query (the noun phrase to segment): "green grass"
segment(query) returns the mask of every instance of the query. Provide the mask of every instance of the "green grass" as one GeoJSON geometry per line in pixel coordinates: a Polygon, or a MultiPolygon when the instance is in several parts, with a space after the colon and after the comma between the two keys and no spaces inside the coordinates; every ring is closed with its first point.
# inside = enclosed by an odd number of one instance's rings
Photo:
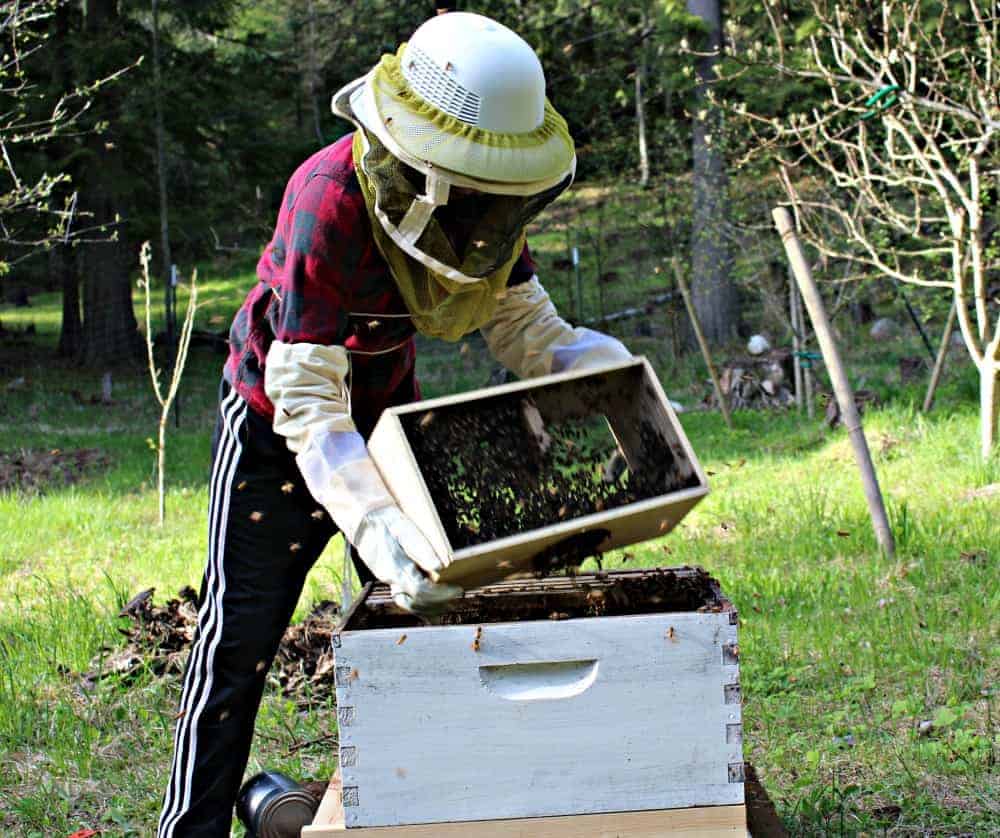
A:
{"type": "MultiPolygon", "coordinates": [[[[950,367],[934,414],[917,413],[921,387],[898,384],[897,358],[920,353],[911,337],[872,348],[843,326],[852,379],[881,393],[887,406],[864,417],[895,529],[899,555],[891,562],[877,552],[846,435],[793,413],[737,413],[731,433],[715,413],[685,412],[681,420],[711,476],[712,493],[673,535],[606,557],[612,566],[700,564],[716,575],[740,611],[746,749],[794,835],[990,835],[1000,819],[998,661],[1000,527],[998,499],[966,499],[967,491],[1000,481],[999,463],[978,458],[975,372],[958,358],[950,367]],[[923,735],[920,722],[935,722],[923,735]]],[[[158,529],[152,451],[156,415],[142,367],[114,369],[114,406],[78,404],[71,391],[87,397],[100,392],[100,372],[85,373],[52,359],[59,309],[56,295],[42,295],[27,309],[0,309],[6,329],[35,323],[39,333],[26,345],[0,344],[0,449],[98,447],[111,462],[72,487],[48,487],[42,494],[0,494],[0,827],[5,835],[56,836],[87,826],[114,835],[152,835],[168,763],[179,683],[145,676],[127,688],[108,678],[91,694],[78,691],[78,676],[103,646],[118,644],[118,608],[133,592],[155,585],[159,600],[198,580],[204,562],[209,444],[220,359],[204,349],[194,353],[183,389],[182,428],[170,430],[168,524],[158,529]]],[[[271,688],[262,707],[250,769],[278,768],[300,778],[325,778],[336,766],[328,745],[293,748],[335,728],[332,705],[305,714],[271,688]]],[[[421,345],[420,374],[428,397],[484,384],[491,364],[480,341],[471,338],[465,351],[443,344],[421,345]]],[[[696,357],[673,358],[667,329],[653,316],[652,335],[636,336],[631,320],[619,332],[634,350],[650,354],[672,397],[691,407],[707,392],[696,357]]],[[[236,264],[206,270],[199,326],[221,329],[252,280],[252,265],[236,264]]],[[[332,545],[311,576],[298,611],[339,591],[340,545],[332,545]]],[[[564,232],[552,229],[535,239],[541,265],[560,255],[564,232]]],[[[564,309],[572,302],[558,277],[553,286],[564,309]]]]}

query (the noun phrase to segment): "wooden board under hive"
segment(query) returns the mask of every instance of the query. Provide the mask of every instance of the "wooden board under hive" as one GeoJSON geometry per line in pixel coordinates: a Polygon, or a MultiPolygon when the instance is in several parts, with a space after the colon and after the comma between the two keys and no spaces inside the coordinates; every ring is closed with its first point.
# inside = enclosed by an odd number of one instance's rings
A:
{"type": "Polygon", "coordinates": [[[697,568],[675,568],[505,582],[468,593],[432,625],[394,607],[385,586],[368,587],[334,637],[344,824],[346,829],[743,805],[744,800],[741,714],[736,613],[713,579],[697,568]]]}
{"type": "Polygon", "coordinates": [[[708,491],[706,477],[650,364],[640,357],[626,363],[596,371],[564,373],[385,410],[369,441],[369,449],[386,483],[406,515],[412,519],[448,564],[441,579],[469,589],[516,574],[544,572],[602,552],[669,533],[708,491]]]}

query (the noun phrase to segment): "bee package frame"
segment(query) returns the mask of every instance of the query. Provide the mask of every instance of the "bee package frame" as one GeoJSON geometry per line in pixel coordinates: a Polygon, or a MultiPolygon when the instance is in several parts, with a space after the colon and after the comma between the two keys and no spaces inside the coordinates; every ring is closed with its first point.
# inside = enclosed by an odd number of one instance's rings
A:
{"type": "MultiPolygon", "coordinates": [[[[627,362],[597,370],[563,373],[386,409],[367,444],[381,475],[404,513],[415,523],[447,565],[439,580],[469,589],[520,574],[531,574],[610,550],[661,536],[673,529],[709,491],[706,476],[650,363],[640,356],[627,362]],[[500,537],[463,543],[456,540],[455,510],[446,510],[435,498],[426,458],[421,463],[413,443],[432,428],[446,428],[448,421],[462,421],[469,413],[495,405],[508,407],[516,399],[523,414],[522,449],[514,453],[528,463],[552,441],[548,431],[565,423],[602,419],[623,467],[645,490],[621,504],[604,508],[599,497],[590,509],[571,509],[552,485],[551,519],[526,528],[512,527],[500,537]]],[[[518,465],[519,473],[492,474],[489,479],[508,482],[511,493],[523,492],[531,477],[518,465]]],[[[476,439],[476,445],[490,445],[491,439],[476,439]]],[[[613,470],[607,479],[611,482],[619,479],[613,470]]]]}

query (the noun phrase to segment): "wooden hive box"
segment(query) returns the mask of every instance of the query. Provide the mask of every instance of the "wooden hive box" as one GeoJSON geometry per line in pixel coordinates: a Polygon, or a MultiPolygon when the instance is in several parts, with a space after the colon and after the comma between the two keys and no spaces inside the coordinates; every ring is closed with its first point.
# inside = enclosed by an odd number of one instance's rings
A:
{"type": "MultiPolygon", "coordinates": [[[[505,582],[465,594],[433,626],[394,607],[385,586],[368,586],[334,636],[343,821],[346,830],[420,824],[475,822],[691,809],[714,807],[732,828],[743,816],[744,788],[736,613],[713,579],[697,568],[675,568],[505,582]]],[[[319,826],[306,828],[303,834],[329,835],[319,826]]]]}
{"type": "Polygon", "coordinates": [[[707,479],[653,370],[643,357],[597,371],[563,373],[385,410],[368,443],[372,457],[404,513],[415,522],[439,554],[450,562],[440,578],[468,589],[521,573],[550,570],[552,566],[652,538],[670,531],[708,491],[707,479]],[[600,477],[609,461],[566,462],[575,444],[578,452],[599,450],[602,437],[605,451],[618,451],[626,468],[624,474],[604,483],[600,477]],[[564,462],[539,476],[538,432],[554,441],[549,450],[564,454],[564,462]],[[534,413],[541,427],[534,435],[528,431],[527,410],[534,413]],[[573,497],[600,489],[606,494],[573,501],[573,497]]]}

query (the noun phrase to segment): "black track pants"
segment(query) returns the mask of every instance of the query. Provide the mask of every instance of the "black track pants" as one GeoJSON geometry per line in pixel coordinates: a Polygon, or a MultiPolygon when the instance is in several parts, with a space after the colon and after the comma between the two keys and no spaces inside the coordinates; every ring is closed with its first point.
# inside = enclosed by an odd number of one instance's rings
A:
{"type": "MultiPolygon", "coordinates": [[[[304,485],[293,456],[265,419],[253,412],[235,391],[223,382],[215,436],[210,490],[208,560],[202,583],[197,629],[186,668],[175,736],[173,762],[158,829],[158,838],[222,838],[229,836],[233,807],[249,754],[253,728],[268,670],[299,597],[307,574],[336,529],[304,485]]],[[[357,565],[363,582],[372,577],[365,565],[357,565]]]]}

